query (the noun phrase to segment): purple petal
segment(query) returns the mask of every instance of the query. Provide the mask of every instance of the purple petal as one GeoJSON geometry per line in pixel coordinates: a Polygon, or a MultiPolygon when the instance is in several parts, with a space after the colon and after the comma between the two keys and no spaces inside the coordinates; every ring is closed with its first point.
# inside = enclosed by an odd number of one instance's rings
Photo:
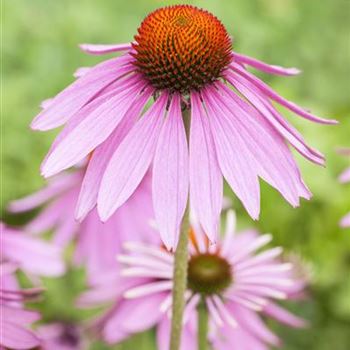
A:
{"type": "MultiPolygon", "coordinates": [[[[158,349],[169,349],[170,343],[170,321],[168,317],[164,316],[157,328],[157,343],[158,349]]],[[[180,350],[197,350],[197,339],[196,335],[192,333],[188,324],[184,325],[182,330],[181,339],[180,350]]]]}
{"type": "Polygon", "coordinates": [[[302,117],[314,122],[324,124],[336,124],[339,122],[335,120],[331,120],[320,118],[306,111],[292,102],[285,99],[279,95],[267,85],[263,82],[247,71],[238,65],[232,62],[231,68],[245,79],[251,82],[270,98],[283,106],[288,109],[301,116],[302,117]]]}
{"type": "Polygon", "coordinates": [[[135,76],[131,77],[128,77],[121,80],[118,80],[110,85],[104,91],[94,98],[94,100],[90,102],[79,110],[78,112],[74,114],[66,124],[62,131],[58,135],[52,144],[50,149],[43,162],[42,163],[41,168],[45,164],[47,160],[51,155],[68,135],[74,130],[90,115],[96,111],[99,107],[117,95],[122,94],[126,87],[132,86],[135,82],[135,76]]]}
{"type": "Polygon", "coordinates": [[[70,187],[74,181],[75,176],[66,175],[64,176],[60,176],[56,178],[45,187],[42,189],[30,195],[20,199],[10,202],[8,208],[12,213],[16,213],[28,211],[36,208],[44,204],[55,196],[61,193],[70,187]]]}
{"type": "Polygon", "coordinates": [[[82,220],[91,209],[96,206],[98,192],[101,180],[110,159],[121,142],[133,126],[153,91],[151,89],[144,92],[135,102],[128,111],[121,122],[109,137],[108,139],[95,149],[89,162],[81,187],[76,214],[77,219],[82,220]]]}
{"type": "Polygon", "coordinates": [[[27,310],[16,307],[7,306],[7,305],[2,304],[0,305],[1,309],[1,317],[8,322],[9,322],[20,325],[29,324],[38,321],[40,318],[40,314],[37,312],[27,310]]]}
{"type": "Polygon", "coordinates": [[[93,289],[87,291],[81,294],[77,301],[77,305],[82,308],[89,307],[93,307],[100,306],[113,301],[117,300],[117,298],[121,296],[122,292],[120,287],[118,286],[118,282],[117,278],[114,282],[109,285],[105,284],[93,289]]]}
{"type": "Polygon", "coordinates": [[[260,206],[260,194],[256,168],[247,149],[242,137],[233,125],[229,121],[222,111],[218,107],[209,93],[204,93],[203,98],[208,111],[208,117],[216,149],[219,165],[225,178],[252,218],[256,220],[259,216],[260,206]]]}
{"type": "Polygon", "coordinates": [[[248,331],[241,327],[233,328],[226,325],[220,329],[220,336],[214,335],[213,338],[214,349],[219,350],[269,350],[270,348],[248,331]]]}
{"type": "Polygon", "coordinates": [[[105,221],[112,215],[114,211],[124,203],[133,193],[141,181],[150,165],[153,158],[160,130],[162,123],[168,97],[168,93],[164,93],[136,124],[122,142],[114,154],[109,163],[102,179],[98,199],[98,208],[101,219],[105,221]]]}
{"type": "Polygon", "coordinates": [[[266,326],[257,314],[234,303],[230,303],[227,305],[231,313],[235,316],[239,323],[241,325],[249,332],[261,340],[275,346],[280,346],[280,341],[278,337],[266,327],[266,326]]]}
{"type": "Polygon", "coordinates": [[[340,222],[340,226],[344,228],[350,227],[350,213],[348,214],[344,217],[342,219],[340,222]]]}
{"type": "Polygon", "coordinates": [[[280,322],[292,327],[298,328],[302,328],[306,327],[308,323],[305,320],[294,315],[287,310],[281,307],[275,303],[269,302],[267,306],[264,307],[264,314],[265,314],[279,321],[280,322]]]}
{"type": "Polygon", "coordinates": [[[342,173],[341,174],[338,179],[340,182],[341,183],[345,183],[350,182],[350,168],[348,168],[342,173]]]}
{"type": "Polygon", "coordinates": [[[159,321],[162,316],[159,307],[165,297],[163,293],[153,295],[134,300],[123,300],[119,304],[114,312],[113,316],[108,319],[103,330],[104,337],[109,342],[115,342],[115,330],[117,329],[126,334],[140,332],[150,329],[159,321]]]}
{"type": "Polygon", "coordinates": [[[59,201],[54,201],[47,206],[31,221],[25,226],[27,232],[34,234],[42,234],[49,230],[54,228],[57,225],[61,218],[62,212],[65,206],[66,202],[61,200],[59,201]]]}
{"type": "Polygon", "coordinates": [[[15,324],[9,322],[5,322],[2,320],[0,324],[1,336],[1,345],[7,348],[16,350],[31,349],[40,345],[40,342],[37,336],[32,332],[22,327],[15,324]]]}
{"type": "Polygon", "coordinates": [[[126,73],[133,70],[133,66],[129,64],[131,59],[128,55],[105,61],[95,66],[85,75],[81,78],[77,80],[61,92],[52,100],[51,104],[38,115],[35,118],[32,122],[31,127],[37,130],[47,130],[55,128],[63,124],[82,107],[92,99],[102,90],[114,81],[126,73]]]}
{"type": "Polygon", "coordinates": [[[176,247],[181,223],[187,203],[189,181],[188,176],[188,148],[185,129],[183,124],[180,101],[180,96],[175,94],[172,99],[167,117],[162,127],[159,137],[154,159],[153,172],[153,200],[155,215],[160,233],[165,246],[169,249],[176,247]]]}
{"type": "Polygon", "coordinates": [[[288,76],[292,75],[296,75],[300,73],[301,72],[299,69],[295,68],[285,68],[280,66],[272,65],[267,64],[261,61],[251,57],[233,52],[232,53],[235,61],[241,64],[246,64],[251,66],[261,71],[271,74],[284,75],[288,76]]]}
{"type": "Polygon", "coordinates": [[[190,184],[191,202],[201,224],[204,230],[212,242],[216,241],[218,229],[218,221],[222,207],[223,189],[223,178],[219,167],[214,144],[210,129],[209,123],[202,106],[198,93],[192,92],[191,97],[192,112],[191,119],[190,144],[190,184]]]}
{"type": "Polygon", "coordinates": [[[96,55],[101,55],[116,52],[125,51],[129,51],[131,48],[131,43],[127,43],[123,44],[80,44],[79,46],[81,50],[89,54],[96,55]]]}
{"type": "Polygon", "coordinates": [[[228,74],[228,81],[238,89],[257,109],[275,128],[281,135],[289,141],[298,152],[306,158],[317,164],[324,165],[324,155],[308,146],[300,133],[287,122],[277,111],[273,106],[268,99],[264,98],[263,94],[252,84],[246,81],[244,83],[240,76],[236,75],[228,74]]]}
{"type": "Polygon", "coordinates": [[[62,260],[61,259],[61,250],[51,244],[23,235],[20,233],[9,231],[8,234],[2,234],[2,242],[3,248],[2,252],[6,258],[19,264],[26,272],[46,276],[58,276],[64,273],[65,268],[62,260]]]}
{"type": "Polygon", "coordinates": [[[310,194],[301,179],[300,172],[289,149],[282,138],[262,117],[259,113],[243,100],[238,97],[233,91],[221,84],[221,91],[227,95],[222,97],[213,89],[214,96],[226,106],[225,110],[228,115],[231,114],[230,119],[245,140],[246,145],[256,163],[256,170],[259,175],[269,183],[281,192],[284,197],[294,206],[299,205],[299,196],[307,198],[310,198],[310,194]]]}
{"type": "Polygon", "coordinates": [[[56,245],[60,247],[66,247],[69,243],[73,241],[75,236],[78,231],[79,233],[79,226],[77,222],[72,214],[72,212],[70,209],[65,215],[61,211],[61,215],[65,216],[65,218],[61,223],[56,229],[54,233],[53,242],[56,245]]]}
{"type": "Polygon", "coordinates": [[[135,100],[137,95],[142,88],[142,83],[140,83],[122,93],[118,94],[99,106],[76,126],[53,150],[52,152],[44,162],[41,171],[43,176],[48,177],[53,175],[79,162],[92,151],[108,137],[118,125],[125,115],[125,114],[135,100]]]}

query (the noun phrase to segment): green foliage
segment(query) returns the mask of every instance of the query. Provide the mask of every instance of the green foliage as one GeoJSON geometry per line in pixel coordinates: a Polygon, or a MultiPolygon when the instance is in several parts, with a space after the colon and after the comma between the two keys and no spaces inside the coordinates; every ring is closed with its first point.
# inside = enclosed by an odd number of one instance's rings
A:
{"type": "MultiPolygon", "coordinates": [[[[347,162],[335,153],[336,146],[350,146],[349,92],[350,60],[349,40],[350,22],[350,2],[342,0],[219,0],[187,1],[208,9],[220,17],[234,38],[234,49],[275,64],[300,67],[304,72],[300,77],[289,78],[261,76],[284,96],[310,108],[318,114],[340,119],[341,125],[330,127],[316,125],[286,113],[310,143],[326,154],[329,163],[325,169],[312,165],[297,156],[305,179],[315,197],[310,202],[302,201],[300,209],[292,209],[270,186],[262,185],[262,214],[259,223],[253,223],[235,200],[241,227],[257,226],[262,232],[273,232],[275,243],[300,254],[313,272],[310,300],[295,308],[296,312],[310,320],[312,326],[306,331],[294,330],[274,324],[270,324],[284,340],[284,350],[320,349],[346,350],[350,341],[350,273],[350,233],[338,228],[338,219],[350,209],[350,186],[340,186],[335,179],[347,162]]],[[[131,40],[139,23],[146,14],[157,7],[179,2],[175,1],[137,0],[133,1],[45,0],[4,0],[2,6],[3,15],[2,66],[3,89],[2,104],[3,125],[2,156],[3,170],[1,210],[3,214],[7,202],[38,189],[44,183],[39,174],[39,166],[56,132],[42,133],[31,132],[28,127],[32,118],[39,110],[39,102],[54,95],[74,79],[70,76],[77,67],[95,64],[101,59],[82,54],[77,48],[77,44],[83,42],[103,43],[126,42],[131,40]]],[[[44,318],[52,319],[56,315],[74,320],[87,316],[74,308],[73,299],[83,287],[83,274],[75,271],[59,281],[43,281],[48,289],[43,307],[44,318]]],[[[148,331],[113,349],[154,349],[154,334],[148,331]]],[[[99,350],[112,348],[96,343],[91,349],[99,350]]],[[[16,218],[5,217],[16,224],[16,218]]]]}

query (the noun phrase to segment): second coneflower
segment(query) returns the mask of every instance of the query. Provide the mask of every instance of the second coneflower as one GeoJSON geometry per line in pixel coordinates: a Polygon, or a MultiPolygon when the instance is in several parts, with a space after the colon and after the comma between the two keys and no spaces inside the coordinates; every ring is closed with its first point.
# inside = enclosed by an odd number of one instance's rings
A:
{"type": "MultiPolygon", "coordinates": [[[[122,56],[107,60],[86,71],[84,75],[56,96],[31,124],[34,129],[47,130],[66,124],[64,130],[59,134],[42,166],[43,176],[51,176],[75,164],[92,154],[81,191],[95,193],[100,216],[105,221],[132,195],[149,168],[153,167],[153,200],[156,219],[163,240],[168,248],[176,247],[179,226],[185,211],[189,191],[193,208],[210,239],[214,241],[222,202],[223,177],[224,177],[252,217],[258,219],[260,204],[259,177],[270,183],[294,206],[298,206],[300,197],[309,198],[311,194],[303,182],[297,165],[288,147],[288,143],[306,158],[320,165],[325,161],[321,154],[307,145],[302,137],[283,117],[272,103],[276,102],[298,115],[314,122],[331,124],[335,121],[321,119],[280,96],[245,68],[250,66],[267,73],[293,76],[298,70],[269,65],[231,50],[232,42],[225,28],[219,20],[207,11],[188,5],[178,5],[159,9],[148,15],[142,23],[133,43],[117,45],[82,45],[83,50],[92,54],[124,52],[122,56]],[[152,98],[151,106],[145,112],[145,107],[152,98]],[[187,108],[191,113],[182,114],[187,108]]],[[[82,208],[87,204],[82,200],[78,205],[82,208]]]]}
{"type": "MultiPolygon", "coordinates": [[[[282,342],[265,324],[260,316],[271,317],[292,327],[304,327],[306,322],[292,314],[278,304],[278,299],[291,299],[301,297],[305,286],[305,281],[295,277],[295,268],[289,263],[284,263],[279,257],[283,250],[279,247],[262,250],[271,239],[271,235],[258,235],[257,231],[249,230],[239,233],[235,232],[235,217],[233,212],[229,210],[226,222],[225,236],[214,245],[210,245],[203,231],[194,221],[191,233],[190,250],[186,292],[185,296],[186,302],[183,322],[182,343],[180,349],[184,350],[207,349],[207,341],[217,350],[267,349],[271,346],[278,346],[282,342]],[[197,347],[197,338],[205,344],[197,347]]],[[[79,304],[86,307],[99,306],[104,303],[112,304],[108,310],[96,323],[96,328],[105,341],[111,344],[117,343],[135,333],[144,331],[156,326],[157,332],[158,349],[162,350],[169,349],[169,318],[173,301],[171,292],[174,282],[172,275],[173,271],[174,255],[158,245],[144,244],[137,242],[125,242],[125,254],[117,256],[122,268],[119,275],[102,281],[80,297],[79,304]]]]}

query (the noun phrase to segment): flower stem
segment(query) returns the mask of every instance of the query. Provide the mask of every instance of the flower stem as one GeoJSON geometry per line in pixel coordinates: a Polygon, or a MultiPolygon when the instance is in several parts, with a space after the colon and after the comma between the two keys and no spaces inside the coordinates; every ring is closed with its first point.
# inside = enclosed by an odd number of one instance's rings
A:
{"type": "MultiPolygon", "coordinates": [[[[173,277],[172,308],[171,334],[170,337],[170,350],[179,350],[181,343],[182,326],[183,320],[183,315],[185,304],[185,293],[187,285],[188,254],[188,249],[190,226],[190,215],[189,200],[183,217],[178,244],[175,252],[174,269],[173,277]]],[[[184,108],[186,109],[182,112],[187,141],[189,144],[189,139],[191,114],[189,108],[184,108]]]]}
{"type": "Polygon", "coordinates": [[[198,311],[197,309],[198,317],[198,350],[207,350],[207,346],[208,320],[208,313],[205,302],[203,299],[202,301],[198,306],[198,311]]]}
{"type": "Polygon", "coordinates": [[[190,225],[189,218],[189,207],[188,204],[182,222],[179,240],[175,253],[174,277],[173,278],[174,283],[173,292],[172,317],[170,345],[170,350],[177,350],[180,348],[182,328],[183,313],[185,305],[185,300],[184,295],[186,290],[187,280],[188,256],[188,246],[190,225]]]}

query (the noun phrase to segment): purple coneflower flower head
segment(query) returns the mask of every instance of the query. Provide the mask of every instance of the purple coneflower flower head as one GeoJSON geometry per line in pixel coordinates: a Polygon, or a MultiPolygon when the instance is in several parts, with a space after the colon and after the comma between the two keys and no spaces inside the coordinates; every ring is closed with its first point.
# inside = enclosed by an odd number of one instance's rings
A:
{"type": "MultiPolygon", "coordinates": [[[[83,72],[83,76],[57,95],[32,123],[32,129],[47,130],[65,125],[42,165],[42,175],[48,177],[74,165],[90,154],[91,158],[84,179],[81,198],[89,197],[91,203],[97,200],[100,217],[105,221],[131,196],[149,168],[153,168],[153,201],[156,219],[163,241],[168,249],[176,246],[179,226],[184,213],[189,192],[193,207],[210,240],[215,241],[222,201],[223,177],[255,220],[259,217],[260,205],[259,177],[273,186],[294,206],[299,205],[299,197],[309,199],[311,195],[302,178],[288,144],[315,164],[324,164],[324,156],[306,144],[302,136],[281,114],[275,107],[275,103],[312,122],[331,124],[336,121],[321,119],[282,97],[247,70],[248,66],[267,73],[287,76],[298,74],[300,70],[270,65],[231,50],[232,42],[224,26],[215,16],[208,12],[190,5],[177,5],[158,9],[147,16],[139,28],[134,42],[120,45],[81,45],[82,50],[95,55],[122,52],[122,56],[109,59],[83,72]],[[186,109],[190,110],[191,117],[181,112],[186,109]],[[151,100],[151,106],[145,110],[151,100]]],[[[82,200],[77,204],[82,212],[90,204],[82,200]]]]}
{"type": "Polygon", "coordinates": [[[81,328],[73,324],[66,323],[62,322],[58,322],[54,323],[46,324],[41,326],[37,328],[37,333],[40,337],[42,341],[42,349],[47,350],[82,350],[87,348],[87,344],[83,337],[83,333],[81,328]]]}
{"type": "Polygon", "coordinates": [[[40,318],[40,314],[34,311],[26,310],[23,306],[23,302],[27,301],[31,301],[37,298],[40,294],[42,290],[37,288],[22,290],[19,287],[15,276],[16,264],[9,262],[1,262],[0,265],[0,326],[0,348],[17,349],[31,349],[41,344],[39,338],[29,327],[31,323],[35,322],[40,318]]]}
{"type": "MultiPolygon", "coordinates": [[[[278,257],[282,251],[281,247],[259,251],[262,247],[271,241],[271,235],[259,235],[254,231],[245,231],[235,235],[235,217],[231,210],[228,214],[225,236],[214,245],[210,245],[208,240],[198,224],[193,225],[191,240],[184,319],[183,349],[196,349],[197,307],[203,303],[209,314],[209,324],[210,328],[209,339],[214,345],[214,349],[265,349],[267,345],[276,346],[280,344],[279,338],[269,330],[260,317],[259,313],[273,318],[292,327],[305,327],[305,321],[295,316],[280,306],[276,301],[298,295],[304,287],[304,282],[294,278],[291,264],[282,262],[278,257]]],[[[82,296],[78,302],[82,305],[96,305],[102,302],[114,300],[115,304],[100,321],[98,326],[105,340],[110,343],[118,342],[133,333],[143,331],[154,326],[158,326],[158,349],[168,349],[169,339],[169,323],[172,300],[172,280],[174,256],[162,247],[135,242],[127,242],[125,246],[126,254],[119,255],[118,260],[123,266],[119,279],[103,283],[82,296]]]]}
{"type": "MultiPolygon", "coordinates": [[[[340,175],[338,179],[339,179],[339,182],[344,184],[350,182],[350,167],[349,167],[343,171],[340,175]]],[[[347,215],[342,218],[340,222],[340,226],[346,228],[346,227],[350,227],[350,211],[347,215]]],[[[339,149],[339,153],[345,156],[350,157],[350,150],[349,148],[339,149]]]]}
{"type": "Polygon", "coordinates": [[[87,275],[90,283],[111,271],[115,271],[115,255],[121,252],[121,243],[130,238],[131,233],[134,239],[145,242],[158,242],[158,236],[150,224],[153,214],[150,189],[151,181],[150,176],[146,176],[130,198],[104,223],[100,220],[96,208],[85,214],[81,222],[77,221],[74,214],[79,195],[81,184],[85,171],[85,166],[70,172],[66,172],[51,178],[44,188],[24,198],[10,202],[9,209],[12,213],[18,213],[44,206],[41,213],[26,225],[25,230],[33,234],[42,234],[50,230],[54,232],[52,242],[59,247],[65,247],[71,242],[75,241],[74,262],[79,265],[84,265],[87,270],[87,275]]]}
{"type": "Polygon", "coordinates": [[[16,228],[12,228],[0,223],[0,229],[1,261],[11,263],[22,270],[29,275],[34,277],[39,276],[56,277],[62,275],[65,271],[65,266],[62,255],[62,250],[56,246],[50,243],[42,241],[29,235],[25,232],[16,228]]]}

